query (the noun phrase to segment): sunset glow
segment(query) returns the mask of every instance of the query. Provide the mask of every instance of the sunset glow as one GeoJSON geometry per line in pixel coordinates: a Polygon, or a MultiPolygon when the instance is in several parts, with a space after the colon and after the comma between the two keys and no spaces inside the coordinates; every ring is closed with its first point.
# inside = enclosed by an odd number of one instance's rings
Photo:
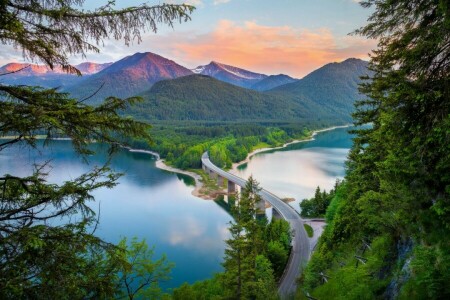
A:
{"type": "MultiPolygon", "coordinates": [[[[360,7],[358,1],[350,0],[297,1],[281,0],[275,4],[268,0],[192,0],[188,1],[168,0],[167,3],[180,4],[184,2],[197,6],[190,22],[174,25],[174,29],[161,26],[157,34],[145,32],[142,43],[134,43],[128,48],[121,42],[110,40],[101,45],[101,54],[88,53],[87,58],[73,57],[72,62],[76,64],[87,60],[102,63],[115,61],[137,52],[152,52],[175,61],[188,68],[193,68],[214,61],[247,69],[264,74],[286,74],[296,78],[300,78],[329,62],[339,62],[351,57],[368,59],[368,54],[376,45],[376,41],[349,34],[362,25],[370,12],[360,7]]],[[[23,62],[22,54],[11,47],[4,47],[0,53],[0,65],[14,61],[23,62]]],[[[117,0],[116,7],[121,7],[141,4],[143,0],[117,0]]],[[[100,0],[85,2],[85,9],[93,9],[106,3],[100,0]]]]}

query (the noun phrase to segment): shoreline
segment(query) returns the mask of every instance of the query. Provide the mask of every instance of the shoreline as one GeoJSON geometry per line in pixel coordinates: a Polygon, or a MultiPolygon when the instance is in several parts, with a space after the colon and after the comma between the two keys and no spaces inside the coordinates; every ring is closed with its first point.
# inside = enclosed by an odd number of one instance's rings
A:
{"type": "MultiPolygon", "coordinates": [[[[164,170],[169,172],[181,174],[189,176],[195,180],[195,187],[191,194],[196,197],[206,200],[215,200],[210,197],[201,193],[200,191],[203,186],[203,183],[201,179],[201,176],[193,172],[183,170],[173,167],[167,165],[157,152],[146,150],[129,148],[125,148],[129,151],[132,152],[149,153],[157,158],[155,165],[158,169],[164,170]]],[[[251,157],[259,153],[284,148],[292,144],[311,141],[315,140],[315,136],[319,133],[334,130],[340,128],[344,128],[351,127],[353,124],[348,124],[346,125],[342,125],[330,127],[313,131],[310,137],[305,139],[300,140],[296,140],[286,143],[281,146],[277,147],[273,147],[263,148],[255,150],[248,154],[245,160],[232,164],[232,168],[228,171],[233,171],[239,166],[250,161],[251,157]]]]}
{"type": "MultiPolygon", "coordinates": [[[[183,170],[167,165],[163,159],[157,159],[155,163],[155,166],[159,169],[174,173],[182,174],[190,177],[194,179],[195,181],[195,185],[194,190],[190,193],[194,196],[205,200],[215,200],[203,194],[200,191],[203,186],[203,184],[201,176],[193,172],[183,170]]],[[[159,158],[159,153],[158,156],[159,158]]]]}
{"type": "Polygon", "coordinates": [[[275,147],[269,147],[265,148],[257,149],[249,153],[245,159],[239,162],[235,163],[233,163],[231,168],[230,171],[233,171],[238,167],[244,164],[249,162],[252,156],[256,155],[256,154],[268,151],[286,148],[288,146],[292,144],[307,142],[315,140],[315,136],[319,133],[334,130],[340,128],[345,128],[353,126],[351,125],[353,124],[348,124],[346,125],[342,125],[330,127],[318,130],[313,131],[310,137],[305,139],[300,140],[296,140],[286,143],[281,146],[275,147]]]}
{"type": "MultiPolygon", "coordinates": [[[[194,196],[206,200],[215,200],[210,197],[201,193],[201,189],[203,185],[202,179],[200,175],[190,171],[183,170],[170,166],[165,163],[164,159],[161,159],[160,154],[156,152],[149,150],[140,149],[136,149],[129,147],[122,147],[130,152],[141,153],[145,153],[153,156],[156,158],[155,165],[158,169],[164,170],[169,172],[181,174],[188,176],[194,179],[195,183],[194,190],[190,193],[194,196]]],[[[329,131],[340,128],[344,128],[352,126],[352,124],[345,125],[335,126],[313,131],[310,137],[305,139],[300,140],[296,140],[286,143],[281,146],[277,147],[269,147],[265,148],[257,149],[253,151],[247,155],[246,159],[236,163],[233,163],[231,169],[228,171],[233,171],[239,166],[250,161],[251,157],[259,153],[284,148],[292,144],[311,141],[316,139],[314,137],[319,133],[329,131]]],[[[71,140],[68,138],[53,138],[53,140],[71,140]]]]}
{"type": "Polygon", "coordinates": [[[201,176],[193,172],[183,170],[167,165],[164,160],[160,157],[159,153],[150,150],[136,149],[129,147],[122,147],[130,152],[139,153],[143,153],[151,155],[156,158],[155,165],[156,168],[173,173],[182,174],[190,177],[194,179],[195,183],[194,190],[190,193],[196,197],[207,200],[213,200],[208,197],[200,192],[201,188],[203,187],[203,183],[201,180],[201,176]]]}

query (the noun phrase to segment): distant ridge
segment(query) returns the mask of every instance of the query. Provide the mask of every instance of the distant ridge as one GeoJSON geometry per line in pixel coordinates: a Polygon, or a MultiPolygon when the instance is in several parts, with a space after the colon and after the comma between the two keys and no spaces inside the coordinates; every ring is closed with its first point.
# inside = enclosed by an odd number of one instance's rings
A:
{"type": "Polygon", "coordinates": [[[268,77],[267,75],[253,72],[247,70],[232,66],[213,61],[207,65],[199,66],[191,71],[195,72],[193,73],[210,76],[214,78],[237,86],[249,88],[256,83],[268,77]]]}
{"type": "Polygon", "coordinates": [[[295,79],[287,75],[283,74],[278,74],[280,75],[271,75],[258,82],[251,86],[251,89],[259,91],[266,91],[285,84],[291,83],[297,81],[297,79],[295,79]]]}
{"type": "Polygon", "coordinates": [[[177,79],[161,81],[157,83],[149,90],[139,95],[144,98],[144,102],[132,107],[128,113],[142,120],[200,120],[223,121],[268,120],[277,118],[294,120],[299,117],[306,117],[307,114],[302,105],[275,95],[269,95],[230,84],[205,75],[196,75],[184,76],[177,79]]]}
{"type": "Polygon", "coordinates": [[[358,89],[358,85],[361,81],[360,77],[366,75],[372,75],[368,68],[368,62],[355,58],[351,58],[339,63],[329,63],[305,76],[304,78],[295,82],[283,85],[270,90],[269,93],[273,95],[288,95],[297,101],[312,101],[322,107],[328,107],[332,108],[335,114],[347,116],[349,122],[352,120],[351,115],[354,109],[354,102],[362,97],[358,89]]]}
{"type": "MultiPolygon", "coordinates": [[[[71,75],[66,72],[59,66],[54,68],[53,70],[49,67],[45,65],[32,64],[28,63],[8,63],[0,68],[0,74],[11,72],[16,72],[16,77],[17,75],[26,76],[31,76],[35,75],[38,76],[44,74],[54,74],[71,75]]],[[[112,65],[112,63],[99,64],[91,62],[86,62],[73,66],[76,68],[84,75],[89,75],[94,74],[112,65]]]]}
{"type": "MultiPolygon", "coordinates": [[[[1,77],[1,82],[6,84],[25,85],[31,85],[47,87],[62,87],[70,85],[82,80],[82,78],[74,74],[69,74],[59,67],[55,67],[53,70],[48,67],[49,66],[25,63],[10,63],[0,67],[0,74],[15,72],[1,77]]],[[[86,62],[74,66],[85,76],[88,76],[96,73],[110,66],[112,63],[99,64],[90,62],[86,62]]]]}
{"type": "Polygon", "coordinates": [[[119,60],[95,75],[89,77],[68,89],[73,96],[81,98],[87,97],[95,92],[103,85],[96,95],[90,99],[91,103],[98,103],[107,97],[112,96],[124,98],[134,96],[150,88],[156,82],[166,79],[171,79],[193,74],[193,72],[171,60],[165,58],[153,53],[148,52],[144,53],[137,53],[119,60]]]}
{"type": "MultiPolygon", "coordinates": [[[[96,105],[111,95],[123,98],[140,95],[146,100],[135,109],[131,109],[128,113],[145,120],[224,120],[229,121],[240,120],[313,120],[316,125],[318,120],[324,125],[340,122],[350,122],[355,100],[362,98],[358,91],[361,75],[370,75],[367,67],[368,63],[362,60],[352,58],[339,63],[329,63],[298,80],[283,74],[270,76],[215,62],[190,70],[173,61],[153,53],[148,52],[133,54],[111,64],[84,63],[76,66],[85,76],[80,77],[64,73],[58,68],[51,70],[44,66],[33,65],[19,72],[0,77],[0,82],[4,84],[16,84],[37,85],[47,87],[59,87],[81,100],[99,91],[87,102],[96,105]]],[[[28,64],[12,64],[0,67],[0,74],[19,70],[28,64]]]]}

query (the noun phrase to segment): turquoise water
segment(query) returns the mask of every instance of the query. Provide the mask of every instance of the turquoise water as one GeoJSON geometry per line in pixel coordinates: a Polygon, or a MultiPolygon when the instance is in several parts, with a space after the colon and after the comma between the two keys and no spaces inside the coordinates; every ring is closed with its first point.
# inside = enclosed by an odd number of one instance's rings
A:
{"type": "MultiPolygon", "coordinates": [[[[115,155],[111,163],[113,170],[126,173],[120,180],[120,184],[113,189],[103,189],[95,192],[96,202],[91,205],[96,211],[100,207],[100,223],[96,234],[108,241],[117,242],[123,237],[134,237],[145,238],[149,245],[154,245],[157,257],[164,253],[176,265],[172,272],[172,279],[162,285],[166,288],[175,287],[186,281],[191,282],[211,277],[213,273],[222,271],[221,263],[225,247],[224,241],[228,236],[227,226],[231,218],[225,210],[212,201],[203,200],[191,195],[193,188],[190,178],[176,175],[156,168],[154,157],[143,153],[132,153],[124,150],[115,155]]],[[[48,181],[56,183],[75,178],[95,165],[102,165],[106,159],[104,154],[99,154],[89,157],[89,165],[75,155],[68,141],[54,141],[49,148],[32,151],[16,146],[0,152],[0,174],[9,173],[15,175],[28,175],[31,171],[30,162],[41,164],[51,158],[54,159],[49,163],[52,167],[48,181]]]]}
{"type": "Polygon", "coordinates": [[[289,203],[299,212],[299,204],[303,199],[313,197],[317,185],[322,189],[330,190],[334,186],[336,179],[342,179],[345,174],[345,161],[352,143],[352,137],[348,132],[349,128],[339,128],[334,130],[318,133],[313,141],[292,144],[285,148],[259,153],[250,158],[250,162],[232,171],[237,175],[247,179],[251,175],[265,188],[281,198],[294,198],[295,201],[289,203]]]}
{"type": "MultiPolygon", "coordinates": [[[[96,233],[101,237],[112,242],[117,242],[123,237],[132,237],[145,238],[150,245],[154,245],[157,256],[165,253],[170,261],[177,265],[172,272],[172,279],[162,285],[166,288],[175,287],[186,281],[191,282],[211,277],[213,273],[222,271],[221,264],[228,232],[227,228],[231,218],[222,203],[204,200],[192,196],[192,179],[157,169],[153,156],[143,153],[134,153],[123,150],[114,156],[111,165],[114,171],[126,173],[119,181],[119,185],[113,189],[103,189],[95,192],[96,202],[91,205],[96,211],[100,205],[100,223],[96,233]]],[[[237,171],[243,178],[253,174],[263,187],[281,197],[294,197],[297,202],[291,203],[297,210],[299,200],[312,196],[317,185],[327,189],[332,187],[336,179],[344,176],[344,161],[351,145],[351,138],[346,129],[339,129],[318,134],[315,141],[292,145],[282,150],[272,151],[256,155],[246,166],[237,171]]],[[[99,149],[99,154],[88,157],[89,165],[74,154],[69,141],[55,141],[47,148],[38,147],[38,151],[16,146],[0,151],[0,174],[8,173],[21,176],[30,174],[32,163],[42,164],[52,158],[47,169],[51,172],[47,181],[57,183],[74,178],[98,165],[102,165],[105,161],[104,149],[99,149]]]]}

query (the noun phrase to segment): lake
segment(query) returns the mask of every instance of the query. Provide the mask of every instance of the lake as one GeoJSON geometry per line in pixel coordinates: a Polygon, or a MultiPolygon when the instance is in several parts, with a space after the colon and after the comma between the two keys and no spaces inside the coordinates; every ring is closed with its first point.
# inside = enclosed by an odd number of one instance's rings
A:
{"type": "MultiPolygon", "coordinates": [[[[119,180],[120,184],[113,189],[103,189],[94,193],[97,202],[91,205],[96,211],[100,203],[100,223],[96,234],[110,242],[117,242],[123,237],[134,237],[145,238],[149,245],[154,245],[157,257],[165,253],[170,261],[175,262],[175,267],[172,271],[172,280],[162,284],[164,288],[176,287],[186,281],[191,282],[211,277],[214,273],[222,270],[221,264],[225,247],[224,240],[228,238],[228,223],[232,220],[227,212],[214,202],[200,199],[191,195],[193,188],[191,178],[177,175],[156,168],[153,156],[143,153],[136,153],[123,150],[114,156],[111,165],[115,171],[127,173],[119,180]]],[[[42,163],[53,157],[51,164],[52,168],[48,181],[56,183],[75,178],[95,165],[102,165],[105,161],[105,154],[99,154],[89,157],[89,165],[85,164],[81,159],[74,154],[69,141],[53,141],[49,148],[32,151],[16,146],[0,152],[0,174],[26,175],[31,172],[30,163],[42,163]]]]}
{"type": "Polygon", "coordinates": [[[336,179],[342,179],[345,174],[345,161],[352,143],[352,137],[348,132],[349,128],[338,128],[333,130],[318,133],[313,141],[303,142],[292,144],[284,148],[255,154],[251,157],[250,162],[240,166],[232,170],[233,173],[243,178],[247,178],[252,175],[263,187],[281,198],[294,198],[296,201],[288,203],[299,212],[299,204],[303,199],[313,197],[317,186],[328,191],[334,187],[336,179]]]}
{"type": "MultiPolygon", "coordinates": [[[[164,253],[176,265],[172,272],[173,279],[163,284],[164,289],[175,287],[186,281],[191,283],[197,280],[205,279],[222,270],[221,264],[225,247],[225,240],[229,236],[227,228],[231,218],[223,204],[197,198],[191,195],[193,189],[192,179],[155,168],[154,156],[123,150],[116,154],[110,164],[115,171],[126,173],[119,179],[120,184],[113,189],[103,189],[95,192],[96,202],[91,205],[96,211],[100,205],[100,223],[96,234],[110,242],[117,242],[123,237],[132,237],[145,238],[149,245],[154,245],[157,258],[164,253]]],[[[313,196],[315,188],[319,185],[328,190],[333,186],[336,179],[344,177],[344,161],[351,145],[351,138],[346,128],[316,134],[315,141],[293,144],[284,149],[262,153],[255,155],[248,164],[235,171],[241,176],[247,177],[251,174],[267,189],[281,197],[292,197],[297,200],[290,204],[298,210],[298,203],[301,199],[313,196]]],[[[69,141],[53,141],[48,148],[39,147],[37,151],[15,145],[0,152],[0,174],[8,173],[21,176],[30,174],[31,170],[30,163],[42,164],[50,159],[51,171],[47,181],[58,183],[75,178],[96,165],[102,165],[106,158],[102,149],[95,155],[88,157],[89,165],[74,154],[69,141]]]]}

